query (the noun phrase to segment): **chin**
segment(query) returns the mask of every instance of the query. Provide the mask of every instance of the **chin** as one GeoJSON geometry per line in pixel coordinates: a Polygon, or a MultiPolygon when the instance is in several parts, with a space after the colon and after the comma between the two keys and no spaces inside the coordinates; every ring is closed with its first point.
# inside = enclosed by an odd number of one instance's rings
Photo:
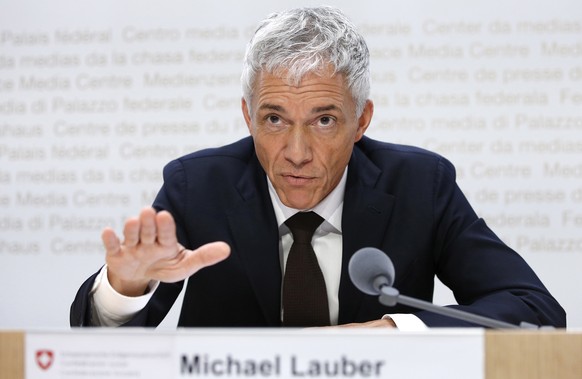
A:
{"type": "Polygon", "coordinates": [[[287,198],[287,201],[282,203],[288,207],[301,210],[309,209],[314,207],[317,203],[313,204],[310,200],[296,199],[291,199],[287,198]]]}
{"type": "Polygon", "coordinates": [[[297,196],[286,196],[285,199],[281,198],[281,202],[290,208],[299,209],[306,209],[311,208],[311,201],[309,200],[303,199],[297,196]]]}
{"type": "Polygon", "coordinates": [[[277,193],[283,204],[288,207],[301,210],[310,209],[316,206],[321,200],[321,198],[318,199],[317,193],[320,193],[314,188],[293,188],[283,187],[281,191],[277,193]]]}

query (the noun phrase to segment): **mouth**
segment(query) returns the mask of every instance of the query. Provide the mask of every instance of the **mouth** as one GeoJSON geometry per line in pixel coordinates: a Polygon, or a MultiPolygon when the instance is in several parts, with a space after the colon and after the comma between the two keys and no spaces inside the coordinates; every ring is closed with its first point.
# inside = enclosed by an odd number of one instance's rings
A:
{"type": "Polygon", "coordinates": [[[289,184],[296,186],[300,186],[305,185],[313,181],[315,178],[311,176],[302,175],[288,174],[282,174],[282,179],[289,184]]]}

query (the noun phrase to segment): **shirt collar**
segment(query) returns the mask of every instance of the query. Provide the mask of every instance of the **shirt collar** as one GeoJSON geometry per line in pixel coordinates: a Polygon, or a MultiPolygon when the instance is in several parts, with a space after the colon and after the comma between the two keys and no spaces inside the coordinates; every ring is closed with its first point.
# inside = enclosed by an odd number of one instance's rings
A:
{"type": "Polygon", "coordinates": [[[341,233],[341,222],[343,207],[343,201],[347,177],[347,166],[338,185],[332,191],[332,192],[312,209],[296,209],[285,206],[281,201],[267,175],[269,192],[275,213],[280,233],[283,225],[285,234],[287,231],[284,222],[293,215],[301,211],[314,211],[325,220],[322,226],[326,231],[336,233],[341,233]]]}

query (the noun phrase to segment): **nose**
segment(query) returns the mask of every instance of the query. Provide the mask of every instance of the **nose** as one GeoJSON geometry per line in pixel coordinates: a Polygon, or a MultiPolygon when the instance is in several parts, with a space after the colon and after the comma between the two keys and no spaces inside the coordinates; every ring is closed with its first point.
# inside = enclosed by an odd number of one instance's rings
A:
{"type": "Polygon", "coordinates": [[[290,128],[287,138],[287,142],[284,154],[286,160],[290,162],[295,166],[301,166],[311,161],[312,159],[312,155],[311,144],[308,131],[302,126],[297,125],[290,128]]]}

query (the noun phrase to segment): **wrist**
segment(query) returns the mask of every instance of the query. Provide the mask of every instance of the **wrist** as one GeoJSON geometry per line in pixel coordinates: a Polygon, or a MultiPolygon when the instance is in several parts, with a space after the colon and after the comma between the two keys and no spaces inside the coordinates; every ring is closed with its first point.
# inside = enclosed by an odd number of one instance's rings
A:
{"type": "Polygon", "coordinates": [[[394,320],[388,315],[384,315],[381,319],[387,322],[389,327],[396,328],[398,328],[394,320]]]}
{"type": "Polygon", "coordinates": [[[147,292],[150,281],[146,279],[142,281],[138,280],[123,280],[119,278],[115,275],[109,270],[107,272],[107,279],[110,285],[115,291],[124,296],[130,297],[134,297],[143,296],[147,292]]]}

